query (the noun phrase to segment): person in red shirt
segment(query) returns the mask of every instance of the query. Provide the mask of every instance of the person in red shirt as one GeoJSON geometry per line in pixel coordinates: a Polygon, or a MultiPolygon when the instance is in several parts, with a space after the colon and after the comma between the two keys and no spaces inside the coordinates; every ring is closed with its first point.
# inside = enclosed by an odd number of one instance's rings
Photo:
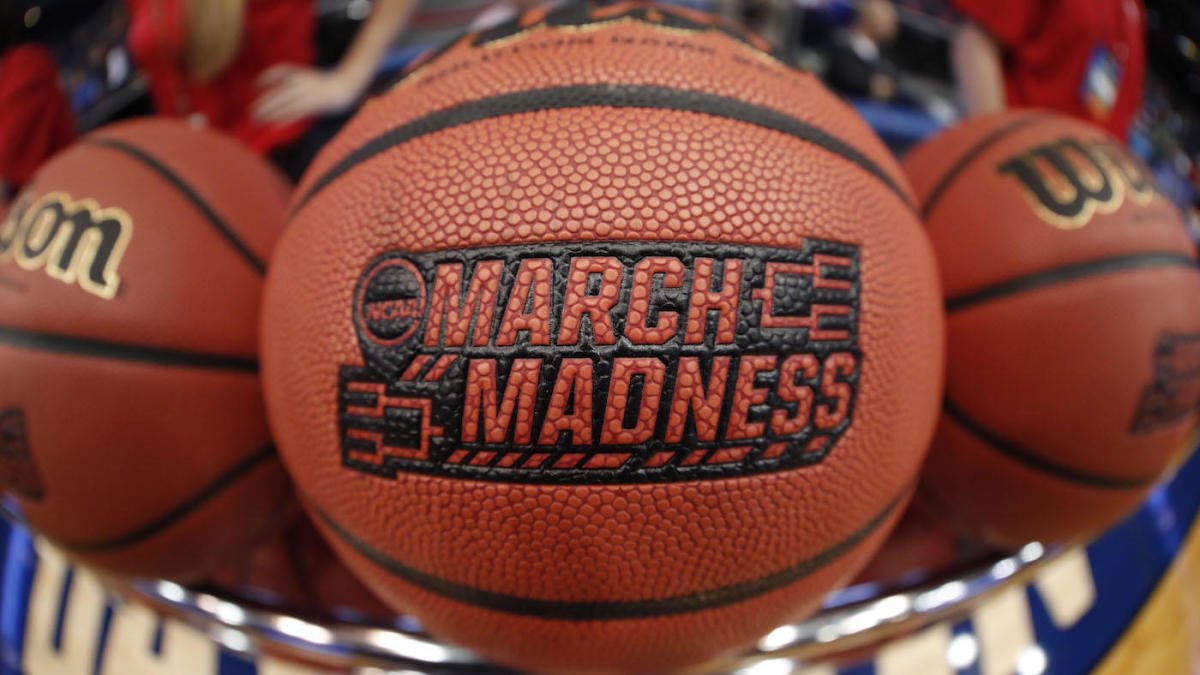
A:
{"type": "Polygon", "coordinates": [[[147,79],[151,98],[159,115],[190,117],[231,134],[265,156],[299,139],[310,125],[306,118],[281,123],[256,119],[249,112],[260,91],[257,78],[270,67],[283,63],[310,65],[315,57],[313,38],[315,23],[312,0],[125,0],[131,16],[127,42],[132,57],[147,79]]]}
{"type": "Polygon", "coordinates": [[[52,56],[46,48],[34,43],[26,43],[9,48],[0,53],[0,206],[12,198],[20,187],[27,183],[42,163],[59,150],[71,144],[76,136],[75,124],[71,109],[59,85],[57,68],[52,56]]]}
{"type": "Polygon", "coordinates": [[[1124,140],[1140,108],[1145,75],[1145,13],[1139,0],[953,0],[954,7],[968,19],[956,36],[952,45],[952,64],[968,114],[981,114],[1013,107],[1040,107],[1060,111],[1100,125],[1124,140]]]}

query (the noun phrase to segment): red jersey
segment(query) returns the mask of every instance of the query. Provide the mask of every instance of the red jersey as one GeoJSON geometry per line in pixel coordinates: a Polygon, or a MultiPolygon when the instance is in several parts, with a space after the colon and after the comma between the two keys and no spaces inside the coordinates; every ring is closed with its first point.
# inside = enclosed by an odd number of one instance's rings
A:
{"type": "Polygon", "coordinates": [[[57,67],[49,51],[37,44],[23,44],[0,54],[0,179],[12,186],[19,187],[27,183],[39,166],[53,154],[71,144],[76,134],[72,111],[59,86],[57,67]]]}
{"type": "Polygon", "coordinates": [[[201,115],[213,127],[232,134],[263,155],[298,138],[308,127],[309,121],[282,124],[257,122],[251,116],[251,106],[261,93],[255,82],[263,70],[280,63],[311,65],[314,60],[313,32],[315,22],[311,0],[247,0],[243,40],[229,67],[208,83],[202,83],[192,80],[184,63],[186,32],[186,0],[126,0],[130,15],[128,42],[131,55],[149,81],[150,94],[158,113],[171,116],[201,115]]]}
{"type": "Polygon", "coordinates": [[[1126,138],[1129,128],[1141,105],[1145,71],[1145,28],[1144,11],[1139,0],[953,0],[956,9],[992,35],[1003,49],[1007,101],[1010,107],[1042,107],[1064,112],[1104,127],[1119,137],[1126,138]]]}

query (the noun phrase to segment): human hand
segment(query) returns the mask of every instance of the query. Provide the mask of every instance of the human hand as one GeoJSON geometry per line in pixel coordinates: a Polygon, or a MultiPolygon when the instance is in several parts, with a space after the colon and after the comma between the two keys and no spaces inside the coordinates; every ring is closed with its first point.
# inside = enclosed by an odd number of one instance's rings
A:
{"type": "Polygon", "coordinates": [[[290,64],[279,64],[268,69],[261,74],[257,82],[261,93],[253,105],[252,114],[256,120],[268,122],[287,122],[312,116],[340,112],[347,109],[355,103],[365,88],[353,78],[338,70],[323,70],[290,64]]]}

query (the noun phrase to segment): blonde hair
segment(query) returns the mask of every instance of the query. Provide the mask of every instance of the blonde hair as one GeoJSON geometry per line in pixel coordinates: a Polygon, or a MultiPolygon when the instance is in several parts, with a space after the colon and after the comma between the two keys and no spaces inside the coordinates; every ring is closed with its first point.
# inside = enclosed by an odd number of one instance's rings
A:
{"type": "Polygon", "coordinates": [[[241,46],[245,27],[246,0],[185,0],[187,16],[184,61],[189,74],[198,81],[205,82],[211,81],[227,68],[237,54],[241,46]]]}

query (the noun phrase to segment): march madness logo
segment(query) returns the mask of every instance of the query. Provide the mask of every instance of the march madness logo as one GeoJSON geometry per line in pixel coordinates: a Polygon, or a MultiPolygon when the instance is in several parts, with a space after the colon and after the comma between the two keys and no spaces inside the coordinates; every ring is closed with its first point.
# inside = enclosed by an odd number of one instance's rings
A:
{"type": "Polygon", "coordinates": [[[491,480],[572,483],[663,481],[774,471],[821,462],[852,423],[862,359],[858,346],[859,253],[856,246],[810,239],[798,250],[714,244],[656,243],[572,243],[508,246],[428,254],[386,253],[367,265],[357,286],[352,311],[364,362],[340,369],[339,415],[343,465],[370,474],[393,477],[401,470],[491,480]]]}
{"type": "Polygon", "coordinates": [[[1108,214],[1119,210],[1127,197],[1142,205],[1152,201],[1157,193],[1150,171],[1117,143],[1107,139],[1087,141],[1068,136],[1028,150],[1002,163],[998,171],[1019,181],[1028,202],[1045,222],[1061,229],[1078,229],[1088,224],[1097,213],[1108,214]]]}

